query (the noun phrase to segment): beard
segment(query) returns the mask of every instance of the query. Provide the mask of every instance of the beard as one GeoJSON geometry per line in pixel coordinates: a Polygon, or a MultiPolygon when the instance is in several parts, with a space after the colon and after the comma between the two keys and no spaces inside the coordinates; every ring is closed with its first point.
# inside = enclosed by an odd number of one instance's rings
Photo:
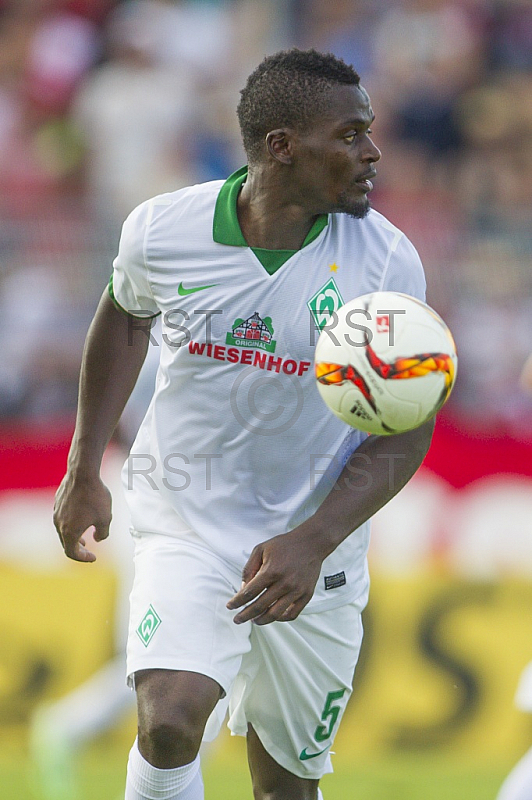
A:
{"type": "Polygon", "coordinates": [[[355,219],[364,219],[367,215],[371,207],[368,197],[364,195],[358,199],[355,199],[346,192],[341,192],[337,198],[337,204],[335,210],[336,213],[343,213],[355,219]]]}

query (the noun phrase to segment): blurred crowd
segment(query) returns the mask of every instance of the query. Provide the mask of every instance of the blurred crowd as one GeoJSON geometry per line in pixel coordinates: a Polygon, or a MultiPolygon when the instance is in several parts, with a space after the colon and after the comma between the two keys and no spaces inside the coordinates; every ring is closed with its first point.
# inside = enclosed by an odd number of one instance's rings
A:
{"type": "Polygon", "coordinates": [[[334,52],[355,66],[371,96],[376,116],[373,138],[383,152],[372,203],[410,236],[420,253],[428,273],[428,300],[451,325],[460,351],[459,379],[448,410],[477,426],[496,426],[520,436],[532,434],[532,403],[518,385],[519,372],[532,347],[532,5],[530,0],[138,0],[0,0],[0,409],[0,420],[70,418],[75,408],[79,362],[86,329],[110,272],[122,221],[134,206],[151,195],[200,181],[222,178],[244,163],[235,110],[245,78],[264,55],[294,45],[334,52]]]}

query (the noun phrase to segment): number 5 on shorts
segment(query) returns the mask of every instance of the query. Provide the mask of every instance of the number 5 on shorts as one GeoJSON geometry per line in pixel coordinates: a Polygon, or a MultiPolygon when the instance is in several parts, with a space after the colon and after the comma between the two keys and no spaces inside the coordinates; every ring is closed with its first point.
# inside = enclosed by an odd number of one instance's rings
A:
{"type": "Polygon", "coordinates": [[[320,719],[328,724],[319,725],[316,729],[314,736],[317,742],[324,742],[330,738],[340,711],[340,706],[333,705],[334,701],[341,699],[345,693],[345,689],[334,691],[328,693],[322,714],[320,719]]]}

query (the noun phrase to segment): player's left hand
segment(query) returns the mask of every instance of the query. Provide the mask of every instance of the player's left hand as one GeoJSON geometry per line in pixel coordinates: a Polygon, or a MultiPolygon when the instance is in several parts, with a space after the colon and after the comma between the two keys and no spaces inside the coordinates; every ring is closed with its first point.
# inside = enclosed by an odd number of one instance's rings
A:
{"type": "Polygon", "coordinates": [[[263,625],[276,621],[290,621],[295,619],[311,599],[319,576],[323,558],[309,551],[308,541],[301,535],[297,528],[289,533],[277,536],[256,546],[243,570],[243,580],[242,589],[227,603],[227,608],[232,610],[244,607],[234,618],[236,625],[251,620],[256,624],[263,625]]]}

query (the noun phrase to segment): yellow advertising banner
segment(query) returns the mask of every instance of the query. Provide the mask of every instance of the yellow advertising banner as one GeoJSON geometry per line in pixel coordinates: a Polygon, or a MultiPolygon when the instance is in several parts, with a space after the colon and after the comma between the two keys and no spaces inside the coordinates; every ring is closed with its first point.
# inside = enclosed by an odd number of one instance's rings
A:
{"type": "Polygon", "coordinates": [[[397,578],[374,575],[368,608],[365,613],[365,639],[354,681],[354,692],[336,743],[339,757],[357,754],[419,750],[445,752],[472,757],[514,758],[532,744],[532,727],[530,719],[514,707],[514,696],[521,670],[532,657],[532,583],[519,581],[492,583],[457,580],[426,572],[416,576],[397,578]]]}
{"type": "Polygon", "coordinates": [[[22,569],[0,563],[0,582],[3,612],[0,619],[0,729],[27,723],[32,712],[39,703],[63,695],[91,675],[112,653],[114,634],[115,577],[111,571],[98,565],[66,564],[63,570],[55,572],[22,569]]]}
{"type": "MultiPolygon", "coordinates": [[[[520,672],[532,656],[532,585],[526,581],[478,582],[453,579],[433,571],[406,577],[373,576],[370,603],[364,615],[365,638],[354,681],[354,692],[335,744],[338,759],[423,750],[475,757],[512,760],[530,745],[532,726],[529,717],[515,708],[513,700],[520,672]]],[[[5,736],[26,725],[37,705],[67,693],[95,672],[113,653],[116,579],[109,567],[70,565],[58,572],[29,571],[0,564],[3,611],[0,623],[0,734],[5,736]]]]}

